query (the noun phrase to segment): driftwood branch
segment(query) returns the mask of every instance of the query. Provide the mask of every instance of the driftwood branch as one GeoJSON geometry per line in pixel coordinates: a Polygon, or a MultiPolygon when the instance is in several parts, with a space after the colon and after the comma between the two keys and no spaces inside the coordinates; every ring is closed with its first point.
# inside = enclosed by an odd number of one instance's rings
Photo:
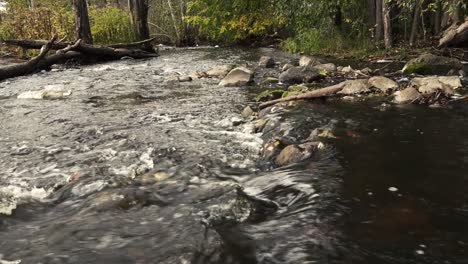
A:
{"type": "Polygon", "coordinates": [[[292,96],[290,96],[283,98],[262,103],[259,107],[261,109],[280,103],[292,101],[303,100],[308,100],[323,97],[330,96],[335,94],[341,91],[344,87],[343,83],[341,83],[336,85],[328,87],[315,90],[298,95],[292,96]]]}
{"type": "Polygon", "coordinates": [[[443,37],[440,39],[439,44],[439,48],[446,47],[467,47],[468,45],[468,18],[465,22],[460,25],[455,24],[450,27],[443,33],[443,37]]]}

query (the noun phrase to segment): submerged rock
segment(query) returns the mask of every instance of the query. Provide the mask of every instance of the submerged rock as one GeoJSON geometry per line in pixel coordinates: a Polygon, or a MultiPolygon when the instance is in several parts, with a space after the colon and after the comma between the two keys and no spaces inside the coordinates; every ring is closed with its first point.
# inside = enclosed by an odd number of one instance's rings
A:
{"type": "Polygon", "coordinates": [[[266,85],[272,84],[276,84],[280,81],[279,80],[278,78],[271,77],[267,77],[263,80],[262,80],[261,84],[266,85]]]}
{"type": "Polygon", "coordinates": [[[410,103],[415,101],[421,98],[421,94],[414,88],[412,86],[401,91],[398,91],[394,93],[395,97],[394,101],[397,103],[410,103]]]}
{"type": "Polygon", "coordinates": [[[287,91],[281,90],[265,90],[256,97],[256,101],[261,102],[259,101],[264,101],[273,100],[287,96],[287,91]]]}
{"type": "Polygon", "coordinates": [[[222,65],[220,66],[214,67],[214,68],[206,72],[206,76],[212,78],[217,78],[221,79],[225,77],[234,67],[233,65],[222,65]]]}
{"type": "Polygon", "coordinates": [[[279,77],[280,83],[293,85],[294,84],[306,83],[316,81],[322,79],[324,76],[320,74],[319,70],[315,69],[311,67],[293,67],[282,73],[279,77]]]}
{"type": "Polygon", "coordinates": [[[276,165],[280,167],[282,166],[286,166],[292,164],[305,160],[311,157],[315,149],[317,149],[317,144],[313,142],[309,142],[311,143],[306,143],[298,145],[290,145],[285,147],[276,158],[275,161],[276,165]]]}
{"type": "Polygon", "coordinates": [[[339,93],[338,91],[339,94],[350,95],[370,92],[370,86],[367,79],[359,79],[355,80],[350,80],[346,81],[343,83],[344,87],[339,93]]]}
{"type": "Polygon", "coordinates": [[[375,88],[384,93],[395,90],[399,87],[398,83],[393,80],[386,77],[381,76],[377,76],[369,79],[368,83],[370,86],[375,88]]]}
{"type": "Polygon", "coordinates": [[[43,90],[37,91],[29,91],[22,93],[17,96],[18,99],[39,99],[37,100],[46,99],[52,100],[57,99],[62,99],[67,97],[71,95],[72,91],[68,89],[65,88],[65,85],[60,84],[58,85],[51,85],[45,86],[43,90]]]}
{"type": "Polygon", "coordinates": [[[448,57],[438,56],[431,54],[424,54],[416,58],[411,60],[404,66],[403,71],[406,74],[416,74],[429,75],[433,74],[440,75],[445,75],[451,71],[460,71],[463,67],[462,63],[457,59],[448,57]]]}
{"type": "Polygon", "coordinates": [[[259,66],[269,68],[273,68],[275,66],[275,62],[274,59],[268,56],[262,56],[259,61],[259,66]]]}
{"type": "Polygon", "coordinates": [[[244,67],[238,67],[229,72],[229,74],[218,84],[221,86],[228,87],[232,87],[245,86],[251,84],[253,81],[253,72],[250,70],[244,67]]]}

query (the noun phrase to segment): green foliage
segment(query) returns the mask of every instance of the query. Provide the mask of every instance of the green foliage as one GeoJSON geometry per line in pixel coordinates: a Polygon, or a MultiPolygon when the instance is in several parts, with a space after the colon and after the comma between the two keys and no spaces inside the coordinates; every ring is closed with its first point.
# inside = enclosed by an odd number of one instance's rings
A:
{"type": "MultiPolygon", "coordinates": [[[[0,37],[7,39],[50,39],[54,34],[58,34],[60,40],[63,38],[68,41],[73,41],[75,32],[73,11],[68,1],[36,0],[36,8],[29,8],[27,0],[9,0],[7,7],[7,12],[3,18],[0,27],[0,37]]],[[[91,29],[95,42],[102,44],[121,42],[129,42],[135,40],[130,18],[127,12],[121,9],[111,6],[107,6],[100,8],[96,6],[91,6],[89,12],[91,29]]]]}
{"type": "Polygon", "coordinates": [[[110,6],[102,8],[90,8],[89,13],[90,18],[91,30],[93,37],[94,42],[97,43],[104,44],[122,42],[129,42],[134,41],[135,37],[130,17],[129,17],[128,13],[116,7],[110,6]]]}
{"type": "Polygon", "coordinates": [[[274,31],[282,22],[281,17],[274,16],[274,6],[270,0],[258,0],[254,1],[248,0],[194,0],[189,2],[188,7],[188,14],[185,18],[186,22],[197,27],[201,33],[213,40],[228,41],[242,41],[254,37],[263,36],[274,31]]]}
{"type": "Polygon", "coordinates": [[[341,33],[337,32],[329,33],[331,32],[322,32],[319,30],[315,29],[308,32],[298,34],[294,37],[286,39],[282,44],[282,48],[293,53],[304,52],[312,54],[320,54],[333,55],[347,53],[353,51],[354,55],[364,54],[373,51],[375,47],[369,38],[360,38],[344,37],[341,33]]]}
{"type": "Polygon", "coordinates": [[[409,64],[406,68],[405,66],[404,73],[407,74],[423,74],[421,75],[431,74],[432,72],[431,70],[426,64],[422,63],[415,63],[410,65],[409,64]]]}
{"type": "Polygon", "coordinates": [[[281,90],[273,90],[269,89],[271,90],[266,90],[257,95],[256,100],[257,102],[266,101],[272,100],[280,98],[287,96],[288,92],[289,91],[281,90]]]}
{"type": "Polygon", "coordinates": [[[56,33],[62,38],[63,37],[70,39],[73,35],[74,29],[73,14],[63,6],[58,5],[53,9],[45,7],[39,7],[31,9],[26,6],[23,1],[16,0],[8,3],[7,9],[8,11],[3,18],[2,24],[0,26],[0,36],[3,38],[30,39],[48,39],[56,33]]]}

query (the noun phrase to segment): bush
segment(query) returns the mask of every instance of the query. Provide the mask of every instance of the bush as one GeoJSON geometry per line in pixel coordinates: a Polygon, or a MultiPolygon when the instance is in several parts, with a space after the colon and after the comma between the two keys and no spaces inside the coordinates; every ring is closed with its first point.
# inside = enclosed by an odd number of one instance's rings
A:
{"type": "MultiPolygon", "coordinates": [[[[0,26],[0,37],[7,39],[50,39],[54,34],[58,34],[60,40],[63,38],[68,41],[75,41],[74,30],[74,16],[70,6],[64,5],[45,5],[32,9],[20,3],[13,2],[14,4],[8,4],[8,11],[2,18],[2,22],[0,26]]],[[[89,12],[91,28],[93,39],[96,43],[104,44],[120,42],[129,42],[134,40],[134,34],[129,15],[124,11],[116,7],[109,6],[102,8],[91,8],[89,12]]]]}
{"type": "Polygon", "coordinates": [[[91,8],[89,12],[91,28],[93,39],[95,43],[106,44],[122,42],[130,42],[134,41],[135,37],[133,29],[129,15],[125,11],[113,6],[108,6],[103,8],[91,8]]]}
{"type": "Polygon", "coordinates": [[[354,53],[349,55],[358,55],[367,53],[374,50],[375,47],[369,38],[361,37],[355,38],[345,37],[337,31],[331,33],[329,32],[326,33],[316,29],[312,29],[312,30],[297,34],[297,35],[282,42],[282,48],[287,51],[294,53],[303,52],[313,54],[318,54],[333,55],[347,53],[352,51],[354,53]]]}

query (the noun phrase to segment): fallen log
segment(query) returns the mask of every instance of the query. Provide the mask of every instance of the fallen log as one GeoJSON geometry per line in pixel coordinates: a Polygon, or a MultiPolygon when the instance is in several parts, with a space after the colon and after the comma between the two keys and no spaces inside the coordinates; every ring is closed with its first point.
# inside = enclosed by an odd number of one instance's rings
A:
{"type": "Polygon", "coordinates": [[[344,87],[344,83],[341,83],[336,85],[328,87],[315,90],[298,95],[293,96],[289,96],[284,98],[268,101],[264,103],[260,104],[259,108],[262,109],[280,103],[292,101],[303,100],[308,100],[323,97],[330,96],[335,94],[341,91],[344,87]]]}
{"type": "Polygon", "coordinates": [[[446,47],[468,47],[468,18],[465,22],[460,25],[455,24],[450,27],[444,32],[442,37],[439,42],[439,48],[446,47]]]}
{"type": "MultiPolygon", "coordinates": [[[[26,49],[40,49],[49,41],[43,40],[26,40],[10,39],[0,41],[5,45],[16,46],[26,49]]],[[[120,43],[101,46],[94,45],[93,47],[100,48],[106,47],[116,49],[141,49],[145,47],[149,43],[155,40],[155,38],[151,38],[146,40],[136,42],[128,43],[120,43]]],[[[67,43],[59,41],[53,44],[51,50],[55,50],[63,49],[74,43],[67,43]]],[[[88,45],[91,46],[93,45],[88,45]]]]}
{"type": "Polygon", "coordinates": [[[38,55],[27,62],[3,67],[0,68],[0,81],[5,79],[28,74],[35,72],[39,68],[38,65],[44,58],[51,49],[53,45],[57,38],[56,34],[55,36],[42,47],[40,52],[38,55]]]}
{"type": "MultiPolygon", "coordinates": [[[[133,49],[115,48],[104,46],[94,46],[89,44],[83,43],[79,40],[73,44],[65,43],[59,43],[55,42],[57,38],[56,36],[51,40],[46,42],[42,41],[16,40],[6,40],[4,42],[10,45],[17,45],[21,47],[35,49],[39,44],[43,44],[39,55],[27,62],[4,67],[0,69],[0,80],[29,74],[43,70],[48,70],[54,64],[65,62],[71,59],[80,58],[86,61],[91,62],[113,60],[117,60],[126,57],[131,57],[137,59],[157,57],[160,56],[154,52],[150,52],[138,49],[133,49]],[[57,48],[56,54],[46,56],[49,51],[57,48]]],[[[139,45],[143,42],[141,42],[134,45],[139,45]]],[[[149,40],[144,43],[149,43],[149,40]]],[[[132,43],[129,44],[131,47],[132,43]]]]}

